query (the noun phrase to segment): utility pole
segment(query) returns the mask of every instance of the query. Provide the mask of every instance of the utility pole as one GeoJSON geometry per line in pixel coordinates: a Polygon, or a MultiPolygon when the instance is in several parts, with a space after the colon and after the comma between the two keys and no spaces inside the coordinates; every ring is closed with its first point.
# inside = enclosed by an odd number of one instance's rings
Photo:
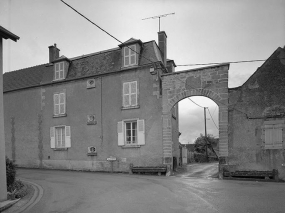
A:
{"type": "Polygon", "coordinates": [[[204,107],[204,117],[205,131],[205,146],[206,158],[206,162],[208,162],[208,147],[207,136],[207,132],[206,117],[206,111],[207,107],[204,107]]]}
{"type": "Polygon", "coordinates": [[[159,33],[160,31],[160,19],[161,17],[165,17],[169,15],[173,15],[176,13],[168,13],[170,14],[166,14],[155,16],[142,19],[143,20],[150,19],[154,19],[159,18],[159,33]]]}

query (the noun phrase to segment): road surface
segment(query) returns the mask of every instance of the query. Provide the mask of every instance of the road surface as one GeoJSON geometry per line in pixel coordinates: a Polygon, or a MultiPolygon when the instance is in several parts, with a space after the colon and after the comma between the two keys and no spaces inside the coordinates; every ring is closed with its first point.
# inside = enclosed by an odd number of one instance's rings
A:
{"type": "Polygon", "coordinates": [[[18,169],[17,174],[18,178],[36,183],[42,187],[44,191],[43,196],[40,201],[29,210],[29,213],[107,213],[113,212],[118,213],[189,213],[262,213],[285,213],[285,184],[283,183],[220,180],[213,178],[190,177],[186,175],[172,176],[170,177],[160,176],[137,175],[85,172],[30,169],[18,169]]]}

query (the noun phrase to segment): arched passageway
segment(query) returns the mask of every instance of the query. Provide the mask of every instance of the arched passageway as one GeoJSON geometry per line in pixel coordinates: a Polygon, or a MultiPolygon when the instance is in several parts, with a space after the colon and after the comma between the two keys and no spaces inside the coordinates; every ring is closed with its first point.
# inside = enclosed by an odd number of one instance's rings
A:
{"type": "Polygon", "coordinates": [[[173,162],[173,144],[172,140],[171,109],[176,103],[185,98],[193,96],[204,96],[213,100],[219,107],[219,154],[220,161],[226,161],[226,157],[228,156],[228,76],[229,64],[223,64],[221,65],[213,66],[178,72],[162,75],[162,93],[163,127],[162,131],[163,139],[163,152],[164,164],[170,165],[172,168],[173,162]]]}

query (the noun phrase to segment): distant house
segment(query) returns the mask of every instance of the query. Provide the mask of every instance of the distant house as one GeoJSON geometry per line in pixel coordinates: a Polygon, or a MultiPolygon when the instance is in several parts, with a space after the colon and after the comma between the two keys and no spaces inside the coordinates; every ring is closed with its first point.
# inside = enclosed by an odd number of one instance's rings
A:
{"type": "MultiPolygon", "coordinates": [[[[102,171],[110,171],[112,164],[115,171],[128,171],[130,164],[137,166],[158,166],[163,164],[162,123],[162,107],[161,74],[174,72],[175,61],[166,59],[166,32],[159,32],[159,45],[154,41],[145,42],[132,38],[115,48],[73,58],[60,55],[60,51],[56,45],[49,46],[49,61],[45,64],[10,72],[4,73],[4,98],[6,150],[7,156],[13,159],[19,166],[25,167],[102,171]],[[116,160],[111,163],[110,160],[116,160]]],[[[175,106],[171,123],[173,132],[172,137],[173,145],[173,156],[177,158],[179,154],[178,141],[178,110],[175,106]]]]}
{"type": "Polygon", "coordinates": [[[274,169],[278,170],[280,178],[285,180],[285,130],[285,100],[284,96],[285,92],[285,48],[278,47],[275,51],[242,86],[229,89],[229,155],[227,168],[232,171],[241,170],[246,170],[250,171],[257,170],[261,171],[274,169]]]}

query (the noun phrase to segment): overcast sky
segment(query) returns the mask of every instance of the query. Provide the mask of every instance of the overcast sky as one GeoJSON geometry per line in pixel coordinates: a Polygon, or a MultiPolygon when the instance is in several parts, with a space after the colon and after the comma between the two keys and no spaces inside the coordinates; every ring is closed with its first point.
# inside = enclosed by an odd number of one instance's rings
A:
{"type": "MultiPolygon", "coordinates": [[[[168,59],[174,59],[177,65],[217,62],[240,61],[258,59],[266,59],[279,47],[285,47],[285,0],[158,0],[65,0],[65,1],[121,41],[125,41],[132,37],[140,39],[144,42],[157,39],[158,25],[158,19],[141,20],[142,19],[163,14],[174,13],[176,14],[161,18],[161,30],[165,31],[168,37],[168,59]]],[[[74,57],[116,47],[120,44],[115,40],[78,15],[59,0],[0,0],[0,25],[4,27],[20,37],[19,42],[4,41],[4,72],[30,67],[48,62],[48,46],[56,43],[60,50],[60,54],[69,57],[74,57]]],[[[183,132],[179,140],[183,143],[192,143],[204,130],[203,109],[186,99],[179,103],[180,115],[180,132],[183,132]]],[[[241,86],[263,62],[250,63],[231,64],[229,72],[229,87],[241,86]]],[[[202,106],[209,107],[215,122],[218,126],[218,107],[212,100],[193,96],[192,100],[202,106]]],[[[211,119],[206,121],[208,133],[218,137],[218,131],[211,119]]],[[[184,66],[177,66],[176,71],[191,69],[196,67],[184,66]]],[[[210,118],[209,112],[206,117],[210,118]]]]}

